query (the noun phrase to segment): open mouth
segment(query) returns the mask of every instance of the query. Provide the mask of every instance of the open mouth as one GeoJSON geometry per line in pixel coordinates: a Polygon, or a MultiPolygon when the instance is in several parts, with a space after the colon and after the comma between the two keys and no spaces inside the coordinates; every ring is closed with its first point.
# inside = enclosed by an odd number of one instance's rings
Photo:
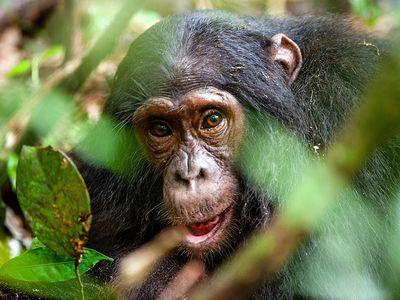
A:
{"type": "Polygon", "coordinates": [[[214,237],[218,236],[220,231],[225,227],[227,222],[228,222],[227,217],[231,207],[229,207],[223,211],[223,212],[208,220],[203,222],[191,223],[186,225],[187,230],[186,237],[187,242],[192,245],[195,246],[211,241],[214,237]]]}

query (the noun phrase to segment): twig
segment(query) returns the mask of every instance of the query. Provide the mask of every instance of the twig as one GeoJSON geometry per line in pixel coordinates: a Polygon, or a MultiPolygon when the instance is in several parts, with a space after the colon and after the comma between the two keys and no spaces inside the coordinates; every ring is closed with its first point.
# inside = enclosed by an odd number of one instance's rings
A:
{"type": "Polygon", "coordinates": [[[64,62],[67,62],[74,58],[79,57],[81,48],[80,39],[81,41],[81,36],[79,28],[80,22],[80,5],[79,1],[73,0],[65,0],[63,10],[65,15],[63,18],[66,26],[64,26],[65,34],[64,40],[65,48],[65,53],[64,62]]]}
{"type": "Polygon", "coordinates": [[[203,264],[199,261],[190,261],[181,269],[171,282],[166,287],[158,298],[160,300],[185,299],[189,293],[198,282],[206,276],[203,264]]]}
{"type": "Polygon", "coordinates": [[[115,286],[119,292],[123,295],[126,290],[129,290],[139,285],[150,273],[158,262],[172,250],[181,244],[184,238],[183,229],[179,227],[174,227],[166,230],[157,235],[154,239],[129,255],[122,259],[119,266],[119,270],[117,278],[114,282],[116,283],[115,286]]]}
{"type": "Polygon", "coordinates": [[[79,267],[82,262],[83,256],[84,255],[80,254],[76,257],[75,262],[75,270],[76,277],[78,281],[79,287],[80,285],[80,290],[81,300],[85,300],[84,286],[82,280],[81,276],[79,272],[79,267]]]}

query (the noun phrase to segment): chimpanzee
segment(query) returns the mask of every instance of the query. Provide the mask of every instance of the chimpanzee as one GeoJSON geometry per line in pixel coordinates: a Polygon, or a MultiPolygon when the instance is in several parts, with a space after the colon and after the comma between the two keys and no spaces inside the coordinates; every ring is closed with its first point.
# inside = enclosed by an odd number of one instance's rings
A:
{"type": "MultiPolygon", "coordinates": [[[[245,17],[218,11],[198,11],[165,19],[152,27],[134,41],[117,71],[105,113],[118,122],[118,129],[127,128],[138,147],[129,152],[108,155],[117,161],[134,161],[122,175],[90,162],[82,170],[92,198],[93,221],[88,246],[118,258],[148,241],[164,228],[173,225],[182,225],[187,228],[186,243],[166,258],[141,287],[131,292],[130,297],[134,299],[154,299],[190,258],[199,258],[204,262],[207,272],[211,272],[244,243],[254,230],[267,226],[279,209],[279,200],[274,193],[260,187],[241,172],[240,163],[244,146],[251,148],[254,129],[248,121],[264,114],[271,117],[258,119],[267,132],[271,127],[266,120],[275,120],[301,140],[311,154],[316,149],[321,158],[336,133],[359,105],[360,98],[386,50],[383,42],[367,33],[363,33],[350,22],[336,17],[264,18],[245,17]]],[[[393,184],[399,177],[400,154],[389,145],[377,152],[355,182],[355,193],[369,200],[377,210],[384,211],[387,207],[385,203],[393,184]]],[[[291,299],[302,292],[291,287],[302,284],[291,280],[290,266],[272,282],[261,287],[252,297],[256,299],[291,299]]],[[[300,250],[295,260],[300,261],[319,245],[311,240],[305,250],[300,250]]],[[[280,149],[278,137],[270,152],[286,152],[288,157],[295,155],[286,149],[280,149]]],[[[302,170],[296,170],[299,177],[302,170]]],[[[274,138],[274,131],[269,133],[274,138]]]]}

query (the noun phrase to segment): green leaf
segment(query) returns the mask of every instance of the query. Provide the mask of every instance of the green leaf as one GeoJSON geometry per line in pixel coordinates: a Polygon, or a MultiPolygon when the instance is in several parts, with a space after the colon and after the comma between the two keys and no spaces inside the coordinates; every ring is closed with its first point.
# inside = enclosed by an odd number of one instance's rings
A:
{"type": "Polygon", "coordinates": [[[142,167],[143,155],[137,140],[132,136],[131,132],[124,129],[114,130],[117,126],[114,121],[106,117],[102,117],[88,133],[84,139],[77,145],[76,150],[82,158],[95,163],[113,171],[114,173],[125,176],[126,175],[131,177],[138,170],[142,167]],[[110,155],[111,152],[115,155],[110,155]]]}
{"type": "MultiPolygon", "coordinates": [[[[46,282],[24,281],[15,280],[8,278],[1,278],[1,288],[5,287],[15,291],[22,292],[25,296],[30,296],[29,299],[54,299],[61,300],[82,299],[82,293],[81,286],[78,280],[75,278],[71,280],[55,282],[46,282]]],[[[110,285],[101,282],[92,277],[88,273],[81,276],[83,284],[83,289],[86,300],[101,300],[105,299],[110,300],[116,300],[120,299],[110,285]]]]}
{"type": "Polygon", "coordinates": [[[15,77],[23,75],[29,73],[31,69],[32,64],[30,60],[22,60],[10,70],[7,73],[7,77],[15,77]]]}
{"type": "Polygon", "coordinates": [[[88,192],[84,182],[72,161],[64,154],[49,147],[34,147],[24,146],[21,152],[17,172],[17,194],[21,207],[31,224],[34,233],[45,245],[60,255],[65,255],[71,257],[78,257],[82,252],[90,228],[91,220],[90,202],[88,192]]]}
{"type": "MultiPolygon", "coordinates": [[[[1,266],[8,261],[9,261],[12,256],[12,252],[9,244],[10,238],[3,233],[5,232],[0,232],[0,266],[1,266]]],[[[0,231],[3,231],[1,228],[0,231]]]]}
{"type": "Polygon", "coordinates": [[[11,258],[11,251],[9,243],[10,239],[6,234],[4,231],[3,226],[5,219],[5,206],[2,199],[0,194],[0,266],[1,266],[11,258]]]}
{"type": "MultiPolygon", "coordinates": [[[[76,278],[75,269],[75,259],[62,255],[58,255],[53,251],[45,246],[28,251],[4,264],[2,268],[0,268],[0,278],[3,277],[14,280],[34,282],[57,282],[70,280],[76,278]]],[[[112,259],[94,250],[87,248],[85,248],[83,259],[79,267],[79,274],[83,274],[90,270],[96,263],[102,260],[108,260],[112,261],[112,259]]]]}
{"type": "Polygon", "coordinates": [[[38,248],[46,247],[38,238],[34,238],[32,241],[31,245],[29,249],[30,250],[32,250],[38,248]]]}
{"type": "Polygon", "coordinates": [[[64,52],[64,47],[60,45],[55,45],[45,50],[40,56],[42,60],[46,60],[54,57],[58,55],[62,55],[64,52]]]}
{"type": "Polygon", "coordinates": [[[7,173],[13,189],[15,192],[16,186],[16,173],[18,162],[19,157],[15,152],[11,152],[13,153],[10,153],[7,159],[7,173]]]}

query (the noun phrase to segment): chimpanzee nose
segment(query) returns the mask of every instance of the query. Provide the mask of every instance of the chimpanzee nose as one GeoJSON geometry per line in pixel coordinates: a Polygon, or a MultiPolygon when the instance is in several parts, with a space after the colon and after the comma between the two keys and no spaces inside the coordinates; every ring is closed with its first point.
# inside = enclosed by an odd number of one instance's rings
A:
{"type": "Polygon", "coordinates": [[[189,183],[192,181],[196,181],[202,179],[206,179],[206,175],[207,171],[205,168],[195,166],[191,168],[185,168],[183,169],[181,168],[177,170],[175,176],[177,180],[178,181],[182,182],[189,183]]]}
{"type": "Polygon", "coordinates": [[[206,156],[199,151],[195,153],[190,153],[181,150],[177,157],[175,175],[176,180],[183,183],[187,184],[191,184],[202,179],[206,179],[208,174],[208,170],[210,167],[206,156]]]}

